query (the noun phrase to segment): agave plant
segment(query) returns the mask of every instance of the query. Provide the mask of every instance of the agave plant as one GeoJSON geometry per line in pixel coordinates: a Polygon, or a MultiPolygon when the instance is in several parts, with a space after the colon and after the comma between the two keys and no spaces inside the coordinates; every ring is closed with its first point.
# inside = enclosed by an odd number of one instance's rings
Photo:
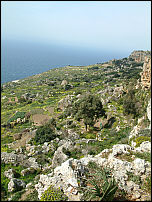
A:
{"type": "Polygon", "coordinates": [[[89,200],[88,201],[95,199],[93,200],[104,201],[112,201],[116,192],[118,188],[118,187],[114,179],[111,174],[111,171],[103,168],[99,170],[97,169],[95,173],[88,174],[87,185],[84,196],[85,196],[85,200],[89,200]]]}

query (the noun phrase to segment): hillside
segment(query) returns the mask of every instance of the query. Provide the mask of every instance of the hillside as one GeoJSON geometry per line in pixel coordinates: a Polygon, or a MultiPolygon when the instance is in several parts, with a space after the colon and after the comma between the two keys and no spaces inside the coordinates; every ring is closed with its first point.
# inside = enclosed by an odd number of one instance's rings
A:
{"type": "Polygon", "coordinates": [[[49,71],[19,80],[6,83],[2,85],[1,94],[1,200],[6,201],[45,201],[58,200],[81,201],[85,200],[140,201],[146,201],[151,200],[151,86],[151,57],[149,52],[135,51],[127,58],[119,59],[87,66],[68,66],[49,70],[49,71]]]}

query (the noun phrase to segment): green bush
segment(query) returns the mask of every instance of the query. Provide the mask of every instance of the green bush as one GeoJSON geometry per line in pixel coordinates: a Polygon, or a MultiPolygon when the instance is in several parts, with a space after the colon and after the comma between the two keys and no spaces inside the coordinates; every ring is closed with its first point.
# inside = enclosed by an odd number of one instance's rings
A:
{"type": "Polygon", "coordinates": [[[146,152],[140,153],[136,152],[135,155],[137,158],[140,158],[145,160],[151,162],[151,153],[146,152]]]}
{"type": "Polygon", "coordinates": [[[40,201],[67,201],[68,197],[67,199],[67,195],[66,197],[63,192],[62,192],[60,188],[56,189],[52,186],[50,186],[42,195],[40,201]]]}
{"type": "Polygon", "coordinates": [[[82,153],[80,149],[74,150],[76,149],[69,150],[63,147],[62,150],[64,154],[65,154],[70,158],[79,159],[82,155],[82,153]]]}
{"type": "Polygon", "coordinates": [[[50,124],[45,124],[47,125],[41,126],[37,129],[36,134],[34,140],[37,142],[35,143],[43,144],[44,142],[48,142],[56,138],[57,137],[53,130],[54,129],[52,129],[50,124]]]}
{"type": "Polygon", "coordinates": [[[13,195],[13,196],[11,200],[14,201],[19,201],[19,200],[24,192],[26,191],[24,190],[20,190],[22,191],[19,191],[13,195]]]}
{"type": "Polygon", "coordinates": [[[137,137],[135,141],[136,143],[136,147],[139,147],[142,142],[147,141],[151,142],[151,138],[146,136],[139,136],[141,137],[137,137]]]}

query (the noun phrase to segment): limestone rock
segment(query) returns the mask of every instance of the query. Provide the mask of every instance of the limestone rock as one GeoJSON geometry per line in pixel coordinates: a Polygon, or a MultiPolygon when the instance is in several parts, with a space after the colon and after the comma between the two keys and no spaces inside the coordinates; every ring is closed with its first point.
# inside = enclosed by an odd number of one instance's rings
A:
{"type": "Polygon", "coordinates": [[[134,171],[135,174],[138,175],[146,173],[145,172],[146,166],[145,167],[146,163],[145,160],[138,158],[136,158],[132,163],[134,171]]]}
{"type": "Polygon", "coordinates": [[[10,169],[6,171],[5,170],[4,174],[7,178],[11,179],[15,177],[16,171],[12,169],[10,169]]]}
{"type": "Polygon", "coordinates": [[[135,151],[138,152],[151,152],[151,142],[147,141],[145,141],[141,143],[140,146],[140,147],[135,148],[135,151]]]}
{"type": "Polygon", "coordinates": [[[68,84],[67,80],[63,80],[61,83],[61,86],[64,86],[68,84]]]}
{"type": "Polygon", "coordinates": [[[132,131],[131,131],[129,135],[129,139],[133,138],[131,137],[136,137],[138,134],[140,130],[140,128],[137,124],[136,127],[135,125],[132,131]]]}
{"type": "Polygon", "coordinates": [[[116,144],[118,145],[114,145],[112,149],[112,153],[114,157],[115,156],[123,154],[129,154],[128,150],[132,150],[132,147],[126,144],[116,144]]]}
{"type": "Polygon", "coordinates": [[[73,95],[67,95],[65,98],[61,99],[58,103],[58,107],[63,110],[68,107],[72,105],[72,103],[73,95]]]}
{"type": "Polygon", "coordinates": [[[23,166],[28,167],[34,168],[35,170],[40,169],[41,169],[41,165],[40,165],[37,163],[35,158],[33,157],[29,157],[31,158],[27,159],[23,162],[23,166]]]}
{"type": "Polygon", "coordinates": [[[25,176],[31,174],[32,174],[36,171],[35,170],[34,168],[29,168],[25,169],[21,171],[21,175],[25,176]]]}
{"type": "Polygon", "coordinates": [[[26,185],[24,181],[19,179],[13,178],[12,178],[8,184],[8,192],[11,192],[20,190],[24,188],[25,188],[26,185]]]}
{"type": "Polygon", "coordinates": [[[68,196],[69,200],[78,201],[76,200],[80,201],[81,195],[82,194],[78,193],[77,188],[78,188],[77,177],[82,176],[85,171],[84,172],[84,167],[80,161],[75,159],[73,159],[71,158],[66,161],[59,166],[54,169],[54,175],[51,173],[47,175],[40,175],[40,179],[38,183],[38,184],[35,185],[36,190],[38,191],[38,195],[39,199],[40,199],[43,192],[51,185],[52,185],[56,188],[60,187],[67,196],[68,196]]]}
{"type": "Polygon", "coordinates": [[[132,200],[138,199],[142,196],[141,195],[138,191],[134,192],[133,191],[132,200]]]}
{"type": "Polygon", "coordinates": [[[68,157],[65,153],[64,155],[63,148],[70,150],[68,149],[72,148],[73,144],[73,141],[72,143],[69,139],[69,141],[66,141],[62,146],[58,147],[59,148],[55,151],[52,161],[52,167],[56,167],[60,165],[62,164],[60,163],[62,163],[68,159],[68,157]]]}
{"type": "Polygon", "coordinates": [[[149,129],[151,129],[151,98],[148,103],[147,110],[147,116],[150,122],[150,123],[149,129]]]}
{"type": "Polygon", "coordinates": [[[141,74],[141,82],[143,87],[146,88],[150,88],[151,86],[151,57],[145,57],[143,68],[143,72],[141,74]]]}
{"type": "Polygon", "coordinates": [[[68,156],[65,154],[64,154],[62,150],[63,146],[59,147],[58,147],[57,151],[55,151],[52,161],[52,167],[55,167],[61,165],[61,163],[62,163],[68,159],[68,156]]]}
{"type": "Polygon", "coordinates": [[[22,164],[22,163],[27,157],[25,155],[21,154],[16,154],[13,152],[9,153],[5,152],[1,152],[1,158],[2,162],[4,162],[6,164],[12,163],[13,165],[22,164]]]}

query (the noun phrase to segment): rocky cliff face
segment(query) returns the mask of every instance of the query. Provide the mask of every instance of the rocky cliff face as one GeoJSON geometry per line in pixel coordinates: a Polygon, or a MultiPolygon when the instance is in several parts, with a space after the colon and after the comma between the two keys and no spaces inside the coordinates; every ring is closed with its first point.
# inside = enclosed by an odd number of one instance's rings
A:
{"type": "Polygon", "coordinates": [[[147,108],[147,116],[150,122],[149,129],[151,129],[151,100],[150,98],[147,108]]]}
{"type": "Polygon", "coordinates": [[[141,82],[142,86],[146,88],[150,88],[151,86],[151,58],[149,57],[145,57],[145,59],[143,67],[143,72],[141,74],[141,82]]]}
{"type": "Polygon", "coordinates": [[[149,56],[150,54],[150,52],[148,51],[144,51],[140,50],[142,51],[138,50],[140,51],[133,51],[129,57],[130,58],[131,58],[135,60],[135,62],[144,62],[145,56],[149,56]]]}

